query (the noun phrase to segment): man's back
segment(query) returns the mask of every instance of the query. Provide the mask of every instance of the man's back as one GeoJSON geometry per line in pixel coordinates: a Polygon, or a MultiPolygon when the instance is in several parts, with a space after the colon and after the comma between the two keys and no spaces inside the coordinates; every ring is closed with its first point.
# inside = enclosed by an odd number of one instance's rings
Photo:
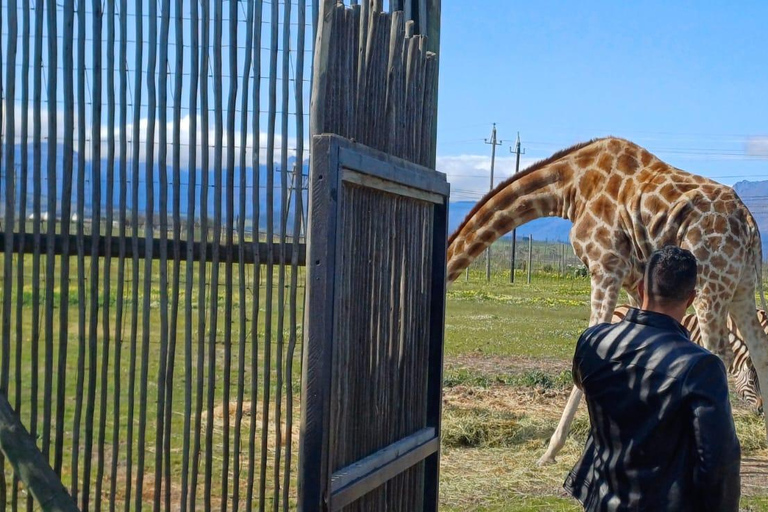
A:
{"type": "Polygon", "coordinates": [[[569,475],[564,486],[590,510],[716,510],[720,511],[737,510],[739,497],[739,445],[735,434],[728,396],[725,367],[717,357],[691,342],[682,326],[669,316],[648,311],[631,310],[624,321],[616,325],[601,324],[586,331],[579,340],[574,358],[574,382],[585,392],[592,426],[583,457],[569,475]]]}

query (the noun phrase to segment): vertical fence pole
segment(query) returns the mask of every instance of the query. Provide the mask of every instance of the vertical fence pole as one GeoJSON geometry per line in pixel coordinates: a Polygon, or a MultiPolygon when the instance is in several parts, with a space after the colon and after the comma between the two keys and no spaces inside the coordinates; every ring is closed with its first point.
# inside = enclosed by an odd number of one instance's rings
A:
{"type": "Polygon", "coordinates": [[[527,284],[531,284],[532,270],[532,258],[533,238],[531,234],[529,237],[528,254],[527,277],[527,284]]]}

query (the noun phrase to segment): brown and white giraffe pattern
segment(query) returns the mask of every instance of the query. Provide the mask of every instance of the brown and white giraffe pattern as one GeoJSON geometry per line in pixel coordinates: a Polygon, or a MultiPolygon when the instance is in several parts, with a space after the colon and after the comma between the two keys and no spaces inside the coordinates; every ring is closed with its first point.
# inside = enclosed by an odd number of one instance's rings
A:
{"type": "MultiPolygon", "coordinates": [[[[768,382],[768,336],[761,328],[755,313],[755,288],[761,265],[760,235],[753,217],[731,188],[670,166],[639,146],[627,140],[609,137],[568,148],[510,178],[481,199],[449,241],[448,254],[448,275],[451,282],[496,239],[528,221],[545,216],[559,216],[572,221],[571,242],[575,253],[589,269],[591,276],[591,306],[590,325],[610,321],[622,287],[627,291],[632,302],[638,302],[637,288],[646,262],[653,250],[672,244],[690,250],[699,261],[699,278],[694,306],[700,327],[704,346],[721,356],[728,368],[733,358],[725,331],[729,312],[744,336],[760,381],[768,382]]],[[[551,462],[563,444],[581,397],[580,391],[574,387],[560,423],[541,462],[551,462]]],[[[763,401],[767,400],[768,386],[763,386],[763,401]]]]}

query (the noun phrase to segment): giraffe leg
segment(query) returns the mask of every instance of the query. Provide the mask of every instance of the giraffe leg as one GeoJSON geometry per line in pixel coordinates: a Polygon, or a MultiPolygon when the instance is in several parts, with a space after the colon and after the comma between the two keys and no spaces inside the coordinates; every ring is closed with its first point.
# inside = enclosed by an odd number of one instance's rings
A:
{"type": "MultiPolygon", "coordinates": [[[[754,289],[748,294],[738,292],[736,298],[731,306],[731,314],[747,346],[758,379],[762,401],[758,406],[768,403],[768,335],[762,327],[756,312],[754,301],[754,289]]],[[[766,428],[766,435],[768,439],[768,417],[767,415],[766,428]]]]}
{"type": "MultiPolygon", "coordinates": [[[[619,276],[611,274],[604,274],[597,276],[593,273],[591,299],[592,312],[589,326],[610,322],[611,318],[617,303],[622,280],[619,276]]],[[[551,438],[547,449],[543,456],[537,461],[538,465],[544,465],[556,462],[555,458],[564,445],[572,423],[583,395],[581,390],[574,386],[557,427],[551,438]]]]}

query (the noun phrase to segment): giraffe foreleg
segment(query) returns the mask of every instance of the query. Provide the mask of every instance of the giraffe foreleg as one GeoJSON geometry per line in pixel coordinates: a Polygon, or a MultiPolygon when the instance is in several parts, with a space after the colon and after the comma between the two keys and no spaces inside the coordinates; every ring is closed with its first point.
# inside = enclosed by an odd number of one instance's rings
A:
{"type": "MultiPolygon", "coordinates": [[[[591,309],[590,326],[610,322],[612,316],[617,303],[623,276],[614,274],[605,274],[593,272],[591,296],[591,309]]],[[[555,458],[564,445],[583,394],[580,389],[574,386],[557,427],[551,438],[547,449],[543,456],[538,460],[538,465],[551,464],[557,462],[555,458]]]]}

